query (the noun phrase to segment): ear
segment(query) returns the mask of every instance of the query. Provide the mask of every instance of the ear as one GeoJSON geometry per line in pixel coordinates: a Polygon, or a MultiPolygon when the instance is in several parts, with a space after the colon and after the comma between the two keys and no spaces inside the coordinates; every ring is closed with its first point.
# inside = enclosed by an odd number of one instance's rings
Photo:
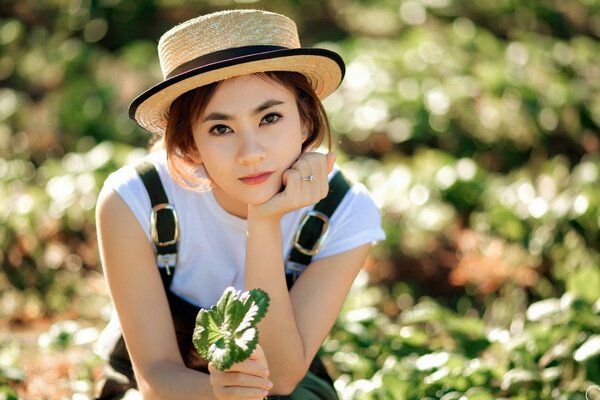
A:
{"type": "Polygon", "coordinates": [[[302,127],[302,134],[301,132],[302,138],[302,143],[306,142],[306,141],[309,137],[309,132],[307,128],[303,126],[302,127]]]}
{"type": "Polygon", "coordinates": [[[190,134],[192,135],[193,139],[193,145],[192,145],[188,143],[188,147],[185,152],[186,152],[186,156],[194,163],[199,165],[203,163],[202,158],[199,151],[198,146],[195,135],[194,136],[192,131],[190,134]]]}
{"type": "Polygon", "coordinates": [[[191,149],[188,153],[187,155],[190,160],[191,161],[195,164],[199,165],[203,164],[203,162],[199,152],[197,149],[191,149]]]}
{"type": "Polygon", "coordinates": [[[194,163],[198,165],[202,165],[203,163],[202,159],[198,153],[197,154],[197,155],[193,157],[194,163]]]}

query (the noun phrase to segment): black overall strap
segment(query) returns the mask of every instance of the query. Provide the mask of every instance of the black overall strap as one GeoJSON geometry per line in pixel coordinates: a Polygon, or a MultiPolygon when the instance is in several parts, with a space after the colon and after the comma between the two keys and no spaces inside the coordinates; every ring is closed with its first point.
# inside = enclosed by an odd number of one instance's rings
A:
{"type": "Polygon", "coordinates": [[[175,267],[177,262],[177,242],[179,234],[177,215],[174,207],[170,204],[161,182],[160,177],[153,163],[147,160],[143,160],[135,166],[136,171],[140,177],[148,193],[152,208],[150,219],[151,233],[152,240],[156,250],[158,267],[166,268],[167,275],[172,278],[172,271],[175,267]]]}
{"type": "Polygon", "coordinates": [[[295,235],[286,265],[287,269],[286,274],[286,278],[289,289],[295,280],[306,266],[310,264],[312,258],[319,250],[327,234],[329,220],[341,202],[351,186],[344,176],[341,171],[337,171],[329,183],[329,191],[327,196],[315,205],[313,209],[306,214],[301,221],[295,235]]]}

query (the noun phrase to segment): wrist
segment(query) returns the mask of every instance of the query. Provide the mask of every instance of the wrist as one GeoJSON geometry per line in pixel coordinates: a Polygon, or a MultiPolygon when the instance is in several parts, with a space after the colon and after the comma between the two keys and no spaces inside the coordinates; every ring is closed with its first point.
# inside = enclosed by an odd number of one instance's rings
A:
{"type": "Polygon", "coordinates": [[[256,224],[264,225],[263,224],[271,225],[275,225],[279,226],[283,214],[266,214],[258,207],[253,206],[249,204],[248,209],[247,218],[248,226],[256,224]]]}

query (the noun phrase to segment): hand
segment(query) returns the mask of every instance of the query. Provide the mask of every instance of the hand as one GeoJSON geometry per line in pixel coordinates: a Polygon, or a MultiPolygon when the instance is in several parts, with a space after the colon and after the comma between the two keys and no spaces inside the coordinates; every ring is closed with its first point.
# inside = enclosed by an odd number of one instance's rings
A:
{"type": "Polygon", "coordinates": [[[224,371],[220,371],[211,363],[209,364],[210,380],[215,396],[219,399],[228,400],[233,399],[256,400],[263,400],[268,394],[268,392],[273,386],[272,382],[268,380],[269,372],[265,355],[260,345],[257,345],[257,347],[248,359],[242,362],[235,364],[229,369],[224,371]]]}
{"type": "Polygon", "coordinates": [[[274,195],[271,199],[260,205],[254,206],[249,206],[249,211],[265,217],[272,216],[281,216],[286,213],[315,203],[327,196],[329,188],[328,175],[332,170],[336,158],[336,154],[331,152],[326,155],[316,152],[305,152],[284,172],[282,177],[284,189],[280,192],[274,195]],[[314,181],[305,180],[310,176],[315,177],[314,181]]]}

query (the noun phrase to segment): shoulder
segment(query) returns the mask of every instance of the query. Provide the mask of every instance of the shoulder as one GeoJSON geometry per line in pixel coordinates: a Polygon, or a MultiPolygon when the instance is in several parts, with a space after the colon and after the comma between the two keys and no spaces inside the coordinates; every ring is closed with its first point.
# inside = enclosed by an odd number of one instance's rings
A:
{"type": "Polygon", "coordinates": [[[145,243],[150,241],[150,237],[143,232],[148,229],[140,220],[134,211],[117,192],[105,186],[99,194],[96,206],[96,227],[100,247],[105,250],[110,249],[114,251],[119,248],[121,242],[126,242],[129,250],[135,247],[137,243],[145,243]]]}
{"type": "MultiPolygon", "coordinates": [[[[111,215],[119,215],[119,212],[130,212],[135,216],[139,223],[145,231],[149,232],[149,215],[151,208],[150,200],[146,189],[136,170],[137,161],[126,165],[120,168],[108,176],[99,194],[96,209],[96,213],[97,219],[103,219],[112,218],[111,215]]],[[[142,160],[149,161],[153,163],[157,169],[162,180],[166,179],[169,175],[166,171],[166,155],[162,150],[146,155],[142,160]]]]}
{"type": "Polygon", "coordinates": [[[347,179],[351,186],[331,217],[328,232],[322,249],[314,259],[322,258],[341,253],[356,248],[365,244],[373,243],[385,239],[385,234],[381,226],[381,216],[377,205],[364,185],[358,182],[353,182],[347,179]]]}
{"type": "Polygon", "coordinates": [[[127,205],[121,196],[114,190],[108,186],[104,186],[99,193],[96,204],[96,218],[98,226],[108,223],[114,223],[122,219],[120,219],[128,209],[127,205]]]}
{"type": "Polygon", "coordinates": [[[134,188],[141,187],[142,183],[140,178],[136,170],[136,165],[141,162],[145,161],[150,162],[157,168],[162,181],[169,175],[168,172],[165,151],[161,150],[148,154],[140,159],[125,165],[113,172],[108,176],[104,183],[105,188],[107,186],[119,192],[123,190],[134,188]]]}

